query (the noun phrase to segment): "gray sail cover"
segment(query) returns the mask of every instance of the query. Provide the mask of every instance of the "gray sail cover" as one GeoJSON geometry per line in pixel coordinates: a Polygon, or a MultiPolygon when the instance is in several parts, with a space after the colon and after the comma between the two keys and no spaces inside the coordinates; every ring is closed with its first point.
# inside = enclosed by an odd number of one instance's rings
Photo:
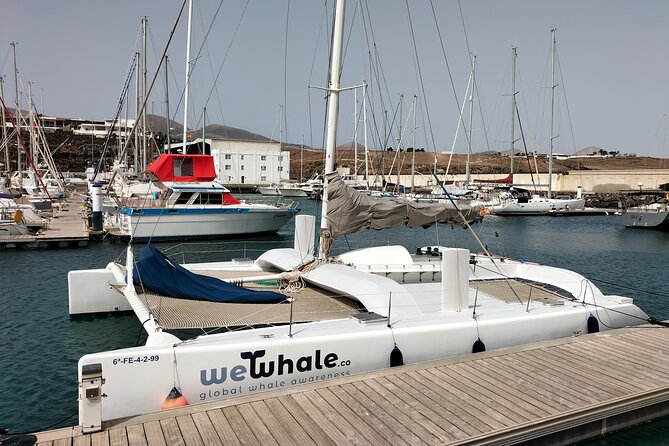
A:
{"type": "Polygon", "coordinates": [[[327,187],[328,213],[327,217],[332,235],[333,240],[339,236],[354,233],[363,228],[384,229],[404,225],[411,227],[427,227],[436,223],[441,223],[465,225],[459,213],[469,222],[479,220],[482,206],[473,206],[458,203],[459,210],[450,202],[418,203],[406,198],[384,199],[373,198],[363,192],[351,188],[345,184],[337,172],[326,175],[327,187]]]}

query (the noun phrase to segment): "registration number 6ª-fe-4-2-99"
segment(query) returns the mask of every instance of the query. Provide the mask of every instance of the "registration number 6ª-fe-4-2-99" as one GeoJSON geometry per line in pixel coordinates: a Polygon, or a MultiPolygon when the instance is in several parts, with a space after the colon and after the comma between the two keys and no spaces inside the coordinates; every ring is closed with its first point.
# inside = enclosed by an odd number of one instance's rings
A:
{"type": "Polygon", "coordinates": [[[134,356],[130,357],[114,358],[112,362],[113,365],[134,364],[153,362],[159,361],[159,355],[146,355],[142,356],[134,356]]]}

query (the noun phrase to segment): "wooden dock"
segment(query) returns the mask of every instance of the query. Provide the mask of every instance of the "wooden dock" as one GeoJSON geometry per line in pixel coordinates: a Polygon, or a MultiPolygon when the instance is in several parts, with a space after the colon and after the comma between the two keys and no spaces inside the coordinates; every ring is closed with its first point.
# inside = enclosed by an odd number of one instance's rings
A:
{"type": "Polygon", "coordinates": [[[190,406],[108,423],[101,432],[83,435],[77,427],[37,433],[38,444],[48,446],[81,445],[298,445],[306,444],[325,445],[353,444],[358,445],[473,445],[533,443],[557,445],[573,443],[669,414],[669,329],[656,326],[643,326],[510,348],[443,360],[411,365],[211,403],[190,406]]]}
{"type": "Polygon", "coordinates": [[[9,248],[27,248],[31,249],[40,248],[67,247],[74,247],[87,246],[89,241],[89,234],[86,226],[82,209],[84,199],[81,194],[77,193],[71,196],[67,201],[61,202],[59,208],[54,210],[54,215],[51,219],[47,228],[40,230],[38,234],[32,235],[0,236],[0,247],[9,248]]]}

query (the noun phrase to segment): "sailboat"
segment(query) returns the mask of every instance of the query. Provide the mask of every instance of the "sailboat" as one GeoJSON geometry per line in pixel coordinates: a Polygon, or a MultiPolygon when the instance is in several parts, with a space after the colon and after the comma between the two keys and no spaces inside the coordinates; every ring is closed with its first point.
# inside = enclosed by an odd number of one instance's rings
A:
{"type": "Polygon", "coordinates": [[[414,255],[401,246],[376,246],[350,251],[333,258],[329,249],[335,239],[367,227],[378,229],[404,224],[416,228],[439,222],[466,225],[479,211],[446,204],[419,204],[406,200],[376,200],[347,186],[334,170],[344,22],[345,1],[338,0],[335,9],[329,82],[325,181],[318,251],[313,253],[316,237],[315,216],[296,216],[294,247],[268,250],[254,261],[246,259],[200,264],[177,265],[149,245],[135,264],[132,248],[127,251],[125,264],[111,263],[104,269],[72,271],[68,274],[70,314],[133,310],[149,338],[145,345],[84,355],[78,362],[79,424],[84,432],[99,430],[106,421],[162,410],[163,406],[203,403],[263,391],[336,378],[411,363],[643,323],[649,318],[628,297],[606,295],[586,278],[573,271],[442,246],[420,247],[414,255]],[[184,341],[167,331],[169,314],[191,305],[204,319],[203,324],[223,324],[248,328],[201,335],[184,341]],[[190,299],[185,301],[165,296],[169,293],[190,299]],[[217,302],[197,300],[207,297],[217,302]]]}
{"type": "MultiPolygon", "coordinates": [[[[485,208],[491,214],[508,216],[541,215],[557,212],[584,210],[585,201],[582,197],[580,188],[577,192],[576,198],[560,198],[552,196],[552,171],[553,149],[553,117],[554,113],[555,77],[556,43],[555,29],[551,29],[551,96],[550,141],[548,177],[548,192],[546,197],[512,185],[506,192],[500,193],[497,199],[485,208]]],[[[515,78],[516,48],[513,48],[512,103],[511,150],[511,172],[508,179],[513,180],[513,162],[515,157],[514,136],[517,109],[515,85],[515,78]]]]}
{"type": "Polygon", "coordinates": [[[635,195],[644,195],[653,197],[650,202],[626,208],[622,214],[623,223],[627,227],[631,228],[650,229],[664,231],[669,231],[669,192],[649,192],[640,191],[635,195]]]}

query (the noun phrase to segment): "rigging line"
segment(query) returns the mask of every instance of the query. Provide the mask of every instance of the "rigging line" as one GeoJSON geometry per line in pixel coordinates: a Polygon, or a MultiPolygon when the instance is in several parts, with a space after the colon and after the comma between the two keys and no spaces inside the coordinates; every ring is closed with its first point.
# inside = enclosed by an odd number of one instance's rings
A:
{"type": "MultiPolygon", "coordinates": [[[[224,65],[230,53],[232,45],[236,39],[238,33],[242,22],[244,18],[250,0],[247,0],[245,4],[234,32],[230,42],[227,47],[222,61],[218,71],[212,83],[212,88],[209,93],[205,102],[205,106],[208,104],[214,90],[216,90],[218,99],[221,116],[223,116],[223,109],[222,105],[220,101],[220,95],[217,84],[222,71],[224,65]]],[[[183,99],[183,92],[182,97],[183,99]]]]}
{"type": "MultiPolygon", "coordinates": [[[[327,26],[327,0],[324,4],[324,9],[319,27],[318,37],[314,46],[314,51],[308,78],[308,86],[312,84],[314,70],[316,65],[316,60],[318,52],[318,48],[320,44],[324,26],[327,26]]],[[[308,114],[309,112],[309,135],[310,145],[313,149],[314,145],[313,126],[311,100],[311,88],[307,86],[308,114]]],[[[326,43],[327,39],[325,39],[326,43]]]]}
{"type": "Polygon", "coordinates": [[[518,119],[518,123],[521,134],[521,137],[526,156],[526,159],[528,163],[528,169],[531,177],[531,181],[536,194],[537,190],[532,171],[529,155],[523,128],[520,120],[520,116],[518,108],[516,106],[516,112],[518,119]]]}
{"type": "Polygon", "coordinates": [[[596,278],[590,277],[591,280],[603,283],[609,285],[617,287],[631,290],[642,293],[656,296],[669,298],[669,294],[661,293],[654,291],[646,290],[613,282],[610,282],[600,278],[596,278]]]}
{"type": "Polygon", "coordinates": [[[135,69],[135,60],[138,53],[134,53],[129,66],[127,75],[118,100],[114,119],[103,144],[100,158],[96,166],[92,180],[94,182],[104,163],[104,158],[110,143],[116,126],[119,121],[124,105],[126,96],[127,96],[135,69]]]}
{"type": "MultiPolygon", "coordinates": [[[[186,4],[186,0],[183,0],[182,4],[174,24],[171,30],[162,55],[160,59],[160,63],[156,70],[149,87],[147,93],[151,91],[159,74],[162,62],[171,42],[180,19],[186,4]]],[[[119,157],[123,158],[126,154],[133,136],[136,130],[136,126],[134,126],[128,136],[122,152],[119,157]]],[[[148,95],[144,99],[139,111],[137,115],[141,115],[145,110],[148,99],[148,95]]],[[[115,177],[116,172],[114,172],[108,182],[112,183],[115,177]]]]}
{"type": "Polygon", "coordinates": [[[572,141],[572,149],[575,154],[576,150],[576,144],[575,139],[569,106],[567,100],[566,88],[564,84],[564,79],[557,49],[557,47],[555,51],[556,53],[556,57],[558,69],[562,87],[562,94],[567,114],[567,120],[569,127],[571,137],[572,141]]]}
{"type": "Polygon", "coordinates": [[[0,72],[5,72],[5,68],[9,57],[11,53],[11,51],[8,46],[7,49],[7,51],[4,58],[2,63],[0,66],[0,72]]]}
{"type": "MultiPolygon", "coordinates": [[[[458,114],[460,117],[461,124],[464,125],[462,114],[463,113],[454,83],[453,75],[452,74],[446,53],[443,39],[439,25],[434,7],[433,0],[430,0],[431,9],[435,24],[443,56],[445,61],[451,87],[452,92],[454,97],[456,106],[458,109],[458,114]]],[[[467,38],[466,33],[464,38],[467,38]]]]}
{"type": "MultiPolygon", "coordinates": [[[[484,117],[483,102],[478,94],[478,80],[476,77],[473,82],[474,86],[474,91],[472,91],[476,93],[476,98],[478,99],[478,103],[479,113],[481,117],[481,125],[486,143],[487,150],[490,150],[490,145],[488,133],[487,128],[484,117]]],[[[471,122],[470,125],[471,127],[471,122]]]]}
{"type": "MultiPolygon", "coordinates": [[[[372,59],[375,63],[376,70],[375,71],[376,75],[375,78],[381,104],[383,110],[389,109],[387,108],[393,109],[393,95],[391,95],[381,62],[379,51],[375,40],[375,36],[371,20],[367,21],[372,40],[371,46],[374,50],[372,59]],[[385,93],[389,107],[386,107],[386,101],[384,101],[384,94],[381,89],[381,86],[385,87],[385,93]]],[[[369,10],[369,5],[366,1],[367,18],[371,17],[369,10]]],[[[370,48],[369,38],[367,36],[367,27],[365,27],[365,31],[368,48],[370,48]]]]}

